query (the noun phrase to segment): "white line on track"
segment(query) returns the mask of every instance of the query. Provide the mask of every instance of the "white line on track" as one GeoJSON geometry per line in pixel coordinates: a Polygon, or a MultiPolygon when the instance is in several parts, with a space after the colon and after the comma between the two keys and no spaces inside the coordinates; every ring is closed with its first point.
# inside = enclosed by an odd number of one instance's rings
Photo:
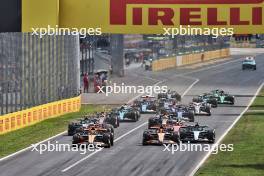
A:
{"type": "MultiPolygon", "coordinates": [[[[62,170],[61,171],[61,172],[65,172],[79,164],[84,161],[91,157],[97,153],[103,150],[98,150],[90,154],[78,161],[73,164],[62,170]]],[[[133,129],[126,133],[114,140],[114,142],[116,142],[120,140],[126,136],[130,134],[140,128],[148,124],[148,122],[146,122],[142,124],[133,129]]]]}
{"type": "Polygon", "coordinates": [[[181,96],[183,98],[192,88],[192,87],[200,81],[199,79],[193,77],[181,76],[179,77],[184,77],[188,79],[194,79],[195,81],[185,90],[181,96]]]}
{"type": "Polygon", "coordinates": [[[116,142],[120,140],[131,133],[144,126],[149,123],[147,122],[146,122],[142,124],[133,129],[126,133],[115,139],[114,142],[116,142]]]}
{"type": "Polygon", "coordinates": [[[5,157],[1,158],[0,157],[0,162],[10,158],[14,156],[22,153],[26,151],[31,149],[32,147],[33,149],[33,145],[37,146],[38,145],[45,142],[49,141],[66,133],[68,131],[65,131],[49,138],[39,142],[35,144],[32,144],[32,145],[28,147],[18,151],[5,157]]]}
{"type": "Polygon", "coordinates": [[[202,165],[208,158],[217,145],[219,145],[219,144],[227,134],[234,126],[238,121],[247,111],[254,101],[264,85],[264,81],[259,87],[256,92],[254,96],[251,100],[247,106],[235,120],[229,127],[221,136],[213,146],[209,152],[207,153],[206,154],[202,159],[196,166],[193,170],[189,175],[190,176],[194,176],[195,174],[202,165]]]}
{"type": "Polygon", "coordinates": [[[196,79],[198,80],[194,80],[196,81],[192,83],[184,92],[181,96],[182,97],[184,97],[190,90],[195,84],[199,82],[199,79],[196,79]]]}

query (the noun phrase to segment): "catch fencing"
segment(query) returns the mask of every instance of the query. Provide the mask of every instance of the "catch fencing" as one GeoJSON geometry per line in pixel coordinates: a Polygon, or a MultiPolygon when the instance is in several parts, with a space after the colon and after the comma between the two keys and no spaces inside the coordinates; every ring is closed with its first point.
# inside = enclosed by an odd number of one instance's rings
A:
{"type": "Polygon", "coordinates": [[[40,38],[29,33],[0,33],[0,115],[2,115],[27,109],[29,108],[56,101],[70,98],[78,96],[80,87],[80,52],[79,37],[67,35],[65,36],[46,36],[40,38]]]}

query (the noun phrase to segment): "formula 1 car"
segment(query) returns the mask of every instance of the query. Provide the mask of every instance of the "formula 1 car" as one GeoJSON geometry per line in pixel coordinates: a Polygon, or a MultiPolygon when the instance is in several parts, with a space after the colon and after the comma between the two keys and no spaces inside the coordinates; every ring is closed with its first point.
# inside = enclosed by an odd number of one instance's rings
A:
{"type": "Polygon", "coordinates": [[[137,107],[138,107],[140,111],[140,113],[155,113],[157,110],[157,105],[156,98],[152,96],[143,96],[141,97],[137,100],[134,101],[134,105],[132,106],[137,107]]]}
{"type": "Polygon", "coordinates": [[[176,100],[172,98],[169,99],[163,98],[159,99],[158,100],[158,108],[161,109],[162,108],[169,109],[171,106],[176,105],[177,101],[176,100]]]}
{"type": "Polygon", "coordinates": [[[160,109],[160,113],[162,114],[166,114],[172,116],[176,117],[174,118],[179,118],[181,120],[185,121],[194,122],[194,112],[193,108],[187,105],[177,104],[179,105],[172,106],[168,109],[162,108],[164,109],[160,109]]]}
{"type": "Polygon", "coordinates": [[[182,124],[183,120],[177,117],[173,114],[168,115],[164,115],[160,114],[161,115],[157,115],[153,117],[150,117],[148,121],[148,128],[150,129],[155,127],[159,127],[163,125],[170,125],[174,127],[175,126],[179,126],[179,124],[182,124]]]}
{"type": "Polygon", "coordinates": [[[119,127],[119,123],[120,121],[118,117],[119,116],[115,116],[117,115],[115,114],[111,112],[112,113],[108,113],[101,117],[102,118],[101,122],[103,123],[110,124],[115,128],[119,127]]]}
{"type": "Polygon", "coordinates": [[[94,117],[85,117],[84,119],[80,119],[77,121],[72,122],[68,124],[68,135],[71,136],[75,134],[80,131],[82,131],[82,128],[86,128],[89,124],[94,124],[98,122],[98,119],[94,117]]]}
{"type": "Polygon", "coordinates": [[[174,131],[174,129],[172,126],[168,126],[164,125],[164,126],[148,129],[144,131],[143,135],[142,144],[144,145],[155,144],[159,145],[164,144],[174,144],[179,143],[179,136],[177,131],[174,131]]]}
{"type": "Polygon", "coordinates": [[[73,135],[73,139],[72,144],[78,144],[76,145],[87,144],[87,145],[91,144],[102,147],[106,147],[109,148],[114,145],[114,132],[112,127],[108,124],[91,124],[86,128],[81,131],[73,135]]]}
{"type": "Polygon", "coordinates": [[[140,111],[137,109],[130,106],[124,105],[126,106],[121,106],[123,107],[119,108],[113,112],[117,115],[119,121],[131,120],[135,122],[139,120],[140,116],[140,111]]]}
{"type": "Polygon", "coordinates": [[[211,104],[212,109],[213,108],[216,108],[218,105],[218,98],[216,98],[213,94],[209,93],[205,93],[201,95],[200,95],[197,97],[193,98],[193,100],[191,101],[198,103],[202,103],[202,102],[211,104]]]}
{"type": "Polygon", "coordinates": [[[193,109],[195,115],[204,115],[211,116],[211,104],[206,103],[202,102],[199,103],[195,102],[191,102],[189,105],[191,109],[193,109]]]}
{"type": "Polygon", "coordinates": [[[111,113],[105,112],[100,112],[102,113],[97,113],[95,118],[98,119],[98,123],[103,124],[110,124],[115,128],[119,127],[119,121],[118,117],[114,115],[114,114],[110,112],[111,113]]]}
{"type": "Polygon", "coordinates": [[[218,105],[219,104],[230,104],[234,105],[235,101],[235,97],[232,95],[231,95],[220,89],[218,89],[211,91],[211,92],[215,98],[217,98],[218,105]]]}
{"type": "Polygon", "coordinates": [[[210,143],[214,143],[215,141],[215,129],[213,129],[207,126],[201,126],[197,124],[193,126],[186,126],[180,127],[179,132],[180,140],[183,142],[202,142],[206,141],[210,143]]]}
{"type": "Polygon", "coordinates": [[[242,70],[249,69],[257,70],[255,69],[257,69],[256,62],[254,58],[255,57],[247,57],[244,61],[243,59],[242,66],[242,70]]]}
{"type": "Polygon", "coordinates": [[[88,116],[78,121],[72,122],[68,124],[68,135],[71,136],[80,131],[82,131],[82,129],[87,127],[88,125],[95,124],[110,124],[115,128],[119,127],[119,121],[118,117],[113,114],[109,113],[99,113],[99,114],[88,116]]]}
{"type": "Polygon", "coordinates": [[[162,115],[157,115],[153,117],[150,117],[148,120],[148,127],[149,129],[153,127],[160,127],[162,125],[164,116],[162,115]]]}
{"type": "Polygon", "coordinates": [[[158,99],[163,99],[161,98],[170,99],[175,99],[177,101],[181,101],[181,95],[179,94],[175,91],[168,90],[167,92],[163,93],[159,93],[158,95],[158,99]]]}

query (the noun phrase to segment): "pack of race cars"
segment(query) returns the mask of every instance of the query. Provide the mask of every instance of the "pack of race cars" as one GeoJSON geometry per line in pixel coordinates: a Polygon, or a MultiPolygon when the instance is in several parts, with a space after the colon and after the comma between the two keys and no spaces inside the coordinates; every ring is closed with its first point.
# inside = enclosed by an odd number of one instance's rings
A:
{"type": "Polygon", "coordinates": [[[140,118],[142,113],[152,113],[153,115],[148,120],[148,128],[143,132],[142,145],[173,143],[186,142],[201,142],[203,141],[211,143],[215,143],[215,130],[207,126],[202,126],[197,123],[195,125],[190,122],[195,122],[195,115],[203,115],[212,116],[211,108],[215,108],[220,104],[229,104],[233,105],[235,102],[235,97],[222,90],[218,89],[193,98],[192,102],[187,105],[181,104],[181,97],[176,91],[169,91],[165,93],[159,94],[157,98],[153,96],[142,96],[129,105],[126,104],[118,108],[115,108],[108,112],[103,112],[92,115],[86,116],[74,122],[71,122],[68,126],[68,135],[73,136],[72,143],[77,145],[86,144],[92,144],[99,145],[103,147],[110,147],[114,145],[114,128],[118,128],[121,121],[128,121],[137,122],[140,118]]]}

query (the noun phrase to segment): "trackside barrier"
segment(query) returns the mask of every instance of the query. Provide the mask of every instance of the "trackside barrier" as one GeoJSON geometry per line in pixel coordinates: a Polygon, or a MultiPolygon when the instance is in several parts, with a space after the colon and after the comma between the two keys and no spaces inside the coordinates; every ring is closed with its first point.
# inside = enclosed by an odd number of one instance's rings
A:
{"type": "Polygon", "coordinates": [[[210,60],[215,59],[221,58],[228,57],[230,56],[230,52],[229,48],[225,48],[227,49],[223,49],[212,51],[208,51],[201,53],[192,54],[179,56],[162,59],[157,60],[153,61],[152,66],[152,70],[154,71],[158,71],[176,67],[192,64],[199,63],[210,60]]]}
{"type": "Polygon", "coordinates": [[[176,65],[176,58],[174,57],[169,57],[171,58],[161,59],[153,61],[152,65],[152,69],[153,71],[157,71],[166,69],[175,67],[176,65]]]}
{"type": "Polygon", "coordinates": [[[79,96],[77,97],[63,100],[50,103],[34,107],[29,109],[0,116],[0,135],[9,132],[29,126],[35,124],[44,120],[52,118],[69,113],[73,112],[77,112],[80,110],[81,106],[81,97],[79,96]]]}

